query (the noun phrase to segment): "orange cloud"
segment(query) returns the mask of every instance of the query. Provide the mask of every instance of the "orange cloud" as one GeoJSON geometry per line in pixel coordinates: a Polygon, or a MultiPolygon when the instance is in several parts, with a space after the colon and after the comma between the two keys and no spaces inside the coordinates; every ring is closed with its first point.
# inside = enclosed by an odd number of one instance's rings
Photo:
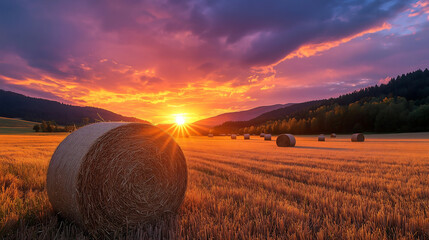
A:
{"type": "Polygon", "coordinates": [[[389,83],[389,82],[391,79],[391,77],[385,77],[387,78],[383,78],[378,81],[378,84],[385,84],[389,83]]]}
{"type": "Polygon", "coordinates": [[[388,23],[383,23],[383,25],[369,29],[359,33],[352,36],[346,37],[339,40],[332,41],[328,42],[313,44],[304,45],[297,50],[289,54],[283,59],[279,62],[281,62],[287,59],[291,59],[297,57],[299,58],[308,57],[315,55],[318,53],[329,50],[330,49],[339,46],[339,45],[350,41],[354,39],[362,36],[368,34],[374,33],[385,30],[390,29],[391,29],[391,25],[388,23]]]}
{"type": "MultiPolygon", "coordinates": [[[[419,16],[423,14],[429,14],[429,0],[422,0],[412,5],[413,9],[409,9],[410,13],[408,16],[410,17],[414,17],[419,16]]],[[[428,19],[429,21],[429,17],[428,15],[428,19]]]]}

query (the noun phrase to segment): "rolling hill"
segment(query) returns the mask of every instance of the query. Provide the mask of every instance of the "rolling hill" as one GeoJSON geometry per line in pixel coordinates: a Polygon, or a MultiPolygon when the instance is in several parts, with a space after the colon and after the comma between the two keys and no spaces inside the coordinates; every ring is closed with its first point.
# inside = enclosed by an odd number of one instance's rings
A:
{"type": "Polygon", "coordinates": [[[12,118],[0,117],[0,127],[31,127],[31,128],[36,124],[40,124],[37,122],[27,121],[25,120],[12,118]]]}
{"type": "Polygon", "coordinates": [[[33,126],[40,123],[36,122],[26,121],[21,119],[17,119],[11,118],[0,117],[0,134],[10,134],[25,133],[29,133],[33,132],[33,126]]]}
{"type": "Polygon", "coordinates": [[[247,110],[243,111],[233,112],[221,114],[216,116],[194,122],[195,125],[210,127],[212,127],[223,124],[224,123],[230,121],[247,121],[249,120],[257,117],[264,113],[272,111],[278,109],[283,108],[294,105],[293,103],[289,103],[287,104],[279,104],[267,106],[262,106],[247,110]]]}
{"type": "Polygon", "coordinates": [[[34,98],[22,95],[14,92],[6,91],[0,89],[0,116],[10,118],[20,118],[29,121],[40,122],[43,120],[54,121],[60,125],[79,124],[83,123],[83,119],[88,118],[89,122],[95,122],[96,120],[100,120],[100,116],[106,121],[148,122],[146,121],[132,117],[126,117],[104,109],[92,107],[88,107],[74,106],[44,99],[34,98]]]}

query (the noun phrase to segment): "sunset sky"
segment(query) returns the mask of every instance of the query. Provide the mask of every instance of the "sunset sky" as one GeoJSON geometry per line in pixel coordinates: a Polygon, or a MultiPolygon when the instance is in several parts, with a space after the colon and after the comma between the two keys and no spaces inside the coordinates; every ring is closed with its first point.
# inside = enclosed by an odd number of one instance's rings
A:
{"type": "Polygon", "coordinates": [[[158,123],[174,122],[176,114],[182,113],[188,122],[230,111],[245,110],[256,106],[295,102],[332,97],[364,87],[385,82],[388,78],[429,66],[429,1],[384,0],[335,0],[331,1],[309,0],[298,1],[260,0],[229,0],[89,1],[40,1],[2,0],[0,4],[0,88],[35,97],[45,98],[71,104],[100,107],[128,116],[132,116],[158,123]]]}

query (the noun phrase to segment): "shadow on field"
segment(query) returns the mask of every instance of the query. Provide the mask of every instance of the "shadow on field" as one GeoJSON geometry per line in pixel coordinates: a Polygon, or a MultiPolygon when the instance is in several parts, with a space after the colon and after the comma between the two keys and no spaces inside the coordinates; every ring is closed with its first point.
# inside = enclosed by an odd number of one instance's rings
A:
{"type": "Polygon", "coordinates": [[[11,220],[5,224],[3,228],[0,232],[0,239],[72,239],[90,239],[90,235],[86,233],[83,229],[76,225],[60,217],[49,211],[49,212],[36,217],[28,215],[23,217],[11,220]]]}
{"type": "Polygon", "coordinates": [[[80,226],[51,212],[44,214],[38,219],[33,219],[29,220],[28,217],[19,218],[9,222],[4,226],[0,228],[0,239],[5,240],[12,239],[16,240],[33,239],[56,239],[60,240],[75,239],[87,240],[96,239],[173,239],[177,238],[176,234],[178,227],[178,219],[173,216],[166,216],[151,224],[144,224],[131,228],[125,228],[115,232],[97,233],[90,233],[80,226]]]}
{"type": "Polygon", "coordinates": [[[336,148],[322,147],[318,147],[302,146],[295,146],[295,148],[308,149],[312,149],[325,150],[329,150],[342,151],[349,150],[346,148],[336,148]]]}

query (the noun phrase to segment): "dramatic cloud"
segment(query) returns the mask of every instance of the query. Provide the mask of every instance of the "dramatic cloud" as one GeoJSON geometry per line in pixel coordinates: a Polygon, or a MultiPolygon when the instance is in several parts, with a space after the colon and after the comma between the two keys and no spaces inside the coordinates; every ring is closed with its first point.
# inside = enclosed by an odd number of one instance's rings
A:
{"type": "Polygon", "coordinates": [[[291,1],[222,0],[214,1],[192,0],[130,1],[55,1],[5,0],[0,3],[0,88],[74,104],[103,107],[113,111],[157,122],[172,121],[172,114],[184,112],[190,121],[231,110],[239,110],[261,105],[309,100],[334,96],[379,82],[387,77],[425,67],[429,59],[427,43],[429,39],[428,14],[429,1],[381,0],[321,1],[317,0],[291,1]]]}

